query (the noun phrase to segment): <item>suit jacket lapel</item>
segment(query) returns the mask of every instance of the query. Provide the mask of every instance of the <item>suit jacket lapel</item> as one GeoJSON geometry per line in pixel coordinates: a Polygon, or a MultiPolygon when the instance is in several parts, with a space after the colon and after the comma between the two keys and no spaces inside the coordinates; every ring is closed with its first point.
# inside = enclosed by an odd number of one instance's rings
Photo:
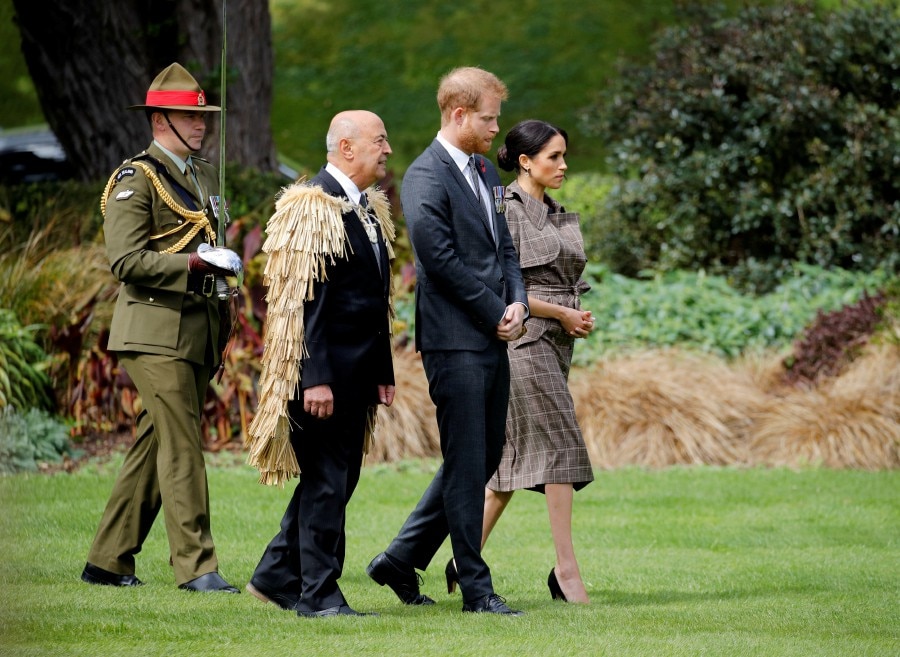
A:
{"type": "Polygon", "coordinates": [[[435,140],[432,145],[438,156],[446,165],[451,175],[455,180],[459,186],[461,191],[467,199],[473,210],[478,210],[478,202],[471,190],[471,186],[452,158],[447,150],[441,145],[439,141],[435,140]]]}
{"type": "MultiPolygon", "coordinates": [[[[386,278],[383,265],[380,266],[361,220],[354,210],[344,214],[344,222],[348,240],[350,243],[352,252],[367,260],[376,271],[381,275],[383,280],[386,278]]],[[[341,186],[333,176],[326,171],[323,167],[317,176],[310,181],[313,184],[319,184],[331,195],[349,200],[341,186]]],[[[386,263],[387,257],[386,248],[384,244],[384,238],[376,224],[376,230],[378,234],[378,246],[382,264],[386,263]]]]}
{"type": "MultiPolygon", "coordinates": [[[[478,176],[484,183],[489,193],[489,201],[487,209],[487,220],[489,223],[488,228],[494,240],[495,248],[498,248],[496,214],[494,209],[494,205],[490,197],[492,192],[492,185],[487,181],[486,176],[483,156],[477,154],[475,157],[478,176]]],[[[484,204],[480,204],[483,209],[484,204]]]]}
{"type": "Polygon", "coordinates": [[[352,217],[348,217],[348,239],[351,235],[355,238],[352,242],[355,253],[362,253],[372,266],[377,270],[383,281],[387,275],[385,269],[388,257],[384,240],[380,227],[376,219],[370,219],[374,222],[377,237],[376,244],[372,244],[359,216],[351,212],[352,217]],[[379,258],[376,257],[373,246],[379,250],[379,258]]]}
{"type": "Polygon", "coordinates": [[[383,294],[388,295],[390,291],[390,276],[391,278],[390,265],[386,245],[384,237],[381,233],[380,229],[378,229],[378,239],[379,259],[376,264],[380,267],[380,272],[383,284],[383,294]]]}
{"type": "MultiPolygon", "coordinates": [[[[460,188],[461,193],[466,197],[473,211],[477,212],[481,220],[483,225],[489,236],[495,233],[488,222],[493,222],[496,227],[496,222],[493,221],[493,216],[489,217],[486,215],[484,204],[480,202],[473,192],[471,186],[450,155],[444,147],[435,139],[432,144],[438,156],[445,164],[450,172],[451,176],[455,179],[460,188]]],[[[476,156],[477,165],[480,170],[481,163],[480,156],[476,156]]],[[[479,170],[479,176],[483,175],[479,170]]]]}

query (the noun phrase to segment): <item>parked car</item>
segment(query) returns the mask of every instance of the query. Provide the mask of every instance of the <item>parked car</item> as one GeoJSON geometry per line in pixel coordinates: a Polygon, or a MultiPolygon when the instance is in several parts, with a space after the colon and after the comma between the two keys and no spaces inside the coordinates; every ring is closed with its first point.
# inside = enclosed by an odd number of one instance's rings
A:
{"type": "MultiPolygon", "coordinates": [[[[0,130],[0,184],[14,184],[63,180],[74,178],[74,172],[62,147],[52,131],[46,126],[0,130]]],[[[299,174],[295,168],[279,158],[278,170],[288,179],[296,180],[299,174]]]]}
{"type": "Polygon", "coordinates": [[[52,131],[45,126],[0,130],[0,183],[13,184],[71,179],[74,173],[63,149],[52,131]]]}

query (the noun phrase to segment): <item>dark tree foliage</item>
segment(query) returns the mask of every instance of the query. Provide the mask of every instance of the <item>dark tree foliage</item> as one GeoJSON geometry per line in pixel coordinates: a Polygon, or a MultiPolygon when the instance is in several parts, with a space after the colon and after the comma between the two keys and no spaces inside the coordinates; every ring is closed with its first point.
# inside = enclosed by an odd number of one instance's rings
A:
{"type": "MultiPolygon", "coordinates": [[[[219,103],[222,38],[222,0],[140,0],[129,3],[111,0],[69,0],[60,3],[43,0],[13,0],[23,54],[46,118],[82,181],[105,178],[120,161],[141,151],[150,141],[150,128],[142,113],[125,110],[128,106],[142,103],[148,86],[159,71],[177,60],[197,78],[212,105],[219,103]]],[[[227,6],[227,84],[226,151],[229,161],[263,170],[274,170],[276,162],[269,121],[272,91],[272,56],[269,9],[267,0],[232,0],[227,6]]],[[[218,164],[220,120],[211,118],[203,155],[218,164]]]]}
{"type": "Polygon", "coordinates": [[[784,361],[786,369],[784,380],[788,383],[814,383],[821,378],[837,376],[860,352],[882,320],[882,311],[888,299],[882,291],[873,296],[865,295],[860,301],[829,313],[820,312],[795,345],[793,354],[784,361]]]}
{"type": "Polygon", "coordinates": [[[895,1],[818,14],[810,5],[790,3],[770,8],[748,8],[735,18],[725,19],[715,10],[695,8],[683,27],[669,28],[654,43],[655,60],[649,65],[623,65],[620,77],[611,84],[598,106],[585,113],[585,121],[609,146],[611,167],[622,179],[609,196],[606,211],[589,230],[596,257],[623,273],[634,274],[643,269],[701,268],[734,274],[746,285],[763,289],[789,260],[868,271],[879,266],[897,269],[900,220],[900,18],[895,1]]]}

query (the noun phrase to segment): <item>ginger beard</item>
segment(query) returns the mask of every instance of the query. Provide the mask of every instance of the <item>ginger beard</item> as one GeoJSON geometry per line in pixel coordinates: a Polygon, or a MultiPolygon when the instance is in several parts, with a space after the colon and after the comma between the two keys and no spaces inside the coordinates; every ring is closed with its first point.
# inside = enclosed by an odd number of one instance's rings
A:
{"type": "Polygon", "coordinates": [[[458,131],[457,138],[459,148],[467,153],[486,154],[490,149],[494,138],[499,132],[496,118],[499,114],[500,102],[497,100],[492,103],[481,103],[481,109],[467,111],[458,131]]]}
{"type": "Polygon", "coordinates": [[[459,138],[459,146],[462,151],[468,153],[484,154],[489,151],[492,143],[492,139],[486,139],[484,135],[479,135],[468,123],[460,127],[459,138]]]}

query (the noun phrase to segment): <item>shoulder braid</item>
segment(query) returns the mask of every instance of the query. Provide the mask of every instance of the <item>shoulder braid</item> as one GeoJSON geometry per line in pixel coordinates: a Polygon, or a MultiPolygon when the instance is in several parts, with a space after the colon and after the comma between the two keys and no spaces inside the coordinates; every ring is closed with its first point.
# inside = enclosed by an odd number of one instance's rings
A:
{"type": "MultiPolygon", "coordinates": [[[[184,207],[176,201],[164,187],[156,172],[147,164],[138,160],[132,160],[131,164],[141,168],[163,202],[174,212],[185,219],[186,223],[164,233],[150,236],[150,240],[157,240],[169,236],[189,227],[188,232],[175,244],[165,249],[160,253],[177,253],[190,243],[200,230],[204,230],[209,241],[215,244],[216,236],[205,212],[201,210],[195,211],[184,207]]],[[[108,198],[115,184],[115,179],[121,167],[119,167],[110,177],[101,196],[100,208],[102,215],[105,219],[108,198]]]]}

